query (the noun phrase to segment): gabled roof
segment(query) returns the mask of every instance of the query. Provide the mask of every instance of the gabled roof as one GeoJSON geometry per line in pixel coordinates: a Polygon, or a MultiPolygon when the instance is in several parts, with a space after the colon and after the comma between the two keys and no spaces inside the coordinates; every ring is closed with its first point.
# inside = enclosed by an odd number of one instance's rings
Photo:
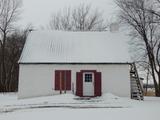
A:
{"type": "Polygon", "coordinates": [[[127,43],[128,39],[127,35],[123,34],[119,32],[112,32],[108,31],[104,32],[76,32],[54,31],[32,31],[29,35],[26,41],[19,63],[128,63],[132,60],[130,60],[130,56],[128,50],[128,45],[127,43]]]}

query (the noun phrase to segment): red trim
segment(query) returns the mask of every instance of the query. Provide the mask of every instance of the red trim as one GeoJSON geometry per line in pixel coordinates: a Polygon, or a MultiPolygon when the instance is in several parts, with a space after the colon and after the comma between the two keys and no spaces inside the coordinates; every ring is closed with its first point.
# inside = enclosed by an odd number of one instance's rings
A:
{"type": "Polygon", "coordinates": [[[94,88],[94,92],[95,96],[101,96],[101,72],[96,72],[95,75],[94,88]]]}
{"type": "Polygon", "coordinates": [[[83,76],[82,72],[77,72],[76,75],[76,95],[82,97],[83,97],[83,76]]]}
{"type": "Polygon", "coordinates": [[[55,90],[59,90],[60,89],[59,85],[60,87],[60,80],[59,75],[60,77],[59,72],[60,71],[55,71],[55,77],[54,84],[55,82],[54,86],[55,84],[55,90]]]}
{"type": "Polygon", "coordinates": [[[71,70],[67,70],[66,73],[67,78],[65,79],[67,80],[66,85],[66,90],[71,90],[71,70]]]}
{"type": "Polygon", "coordinates": [[[81,70],[80,72],[84,73],[85,72],[94,72],[95,74],[96,70],[81,70]]]}

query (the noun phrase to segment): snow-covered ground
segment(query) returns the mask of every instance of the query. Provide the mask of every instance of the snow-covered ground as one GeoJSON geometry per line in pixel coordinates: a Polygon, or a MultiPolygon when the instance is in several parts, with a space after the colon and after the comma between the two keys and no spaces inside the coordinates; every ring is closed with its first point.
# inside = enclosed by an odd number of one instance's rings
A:
{"type": "Polygon", "coordinates": [[[159,120],[160,102],[160,98],[152,97],[145,97],[145,100],[143,101],[132,100],[127,98],[121,98],[113,95],[109,93],[105,94],[101,97],[94,98],[88,99],[81,99],[71,94],[60,95],[45,97],[34,98],[28,99],[18,100],[17,98],[17,94],[15,93],[12,93],[8,94],[0,94],[0,120],[65,120],[63,119],[72,120],[99,120],[153,120],[159,120]]]}

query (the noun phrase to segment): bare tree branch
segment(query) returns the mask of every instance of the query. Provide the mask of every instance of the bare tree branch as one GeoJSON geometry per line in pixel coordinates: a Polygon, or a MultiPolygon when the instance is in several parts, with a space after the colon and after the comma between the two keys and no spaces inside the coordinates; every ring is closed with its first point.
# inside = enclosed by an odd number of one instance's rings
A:
{"type": "Polygon", "coordinates": [[[49,28],[53,29],[54,30],[61,30],[78,31],[93,31],[97,30],[98,31],[102,31],[106,29],[108,25],[107,24],[105,20],[103,19],[102,14],[97,10],[93,10],[90,5],[80,4],[79,6],[71,9],[72,8],[65,8],[63,14],[60,10],[57,14],[53,14],[53,15],[49,23],[49,28]]]}

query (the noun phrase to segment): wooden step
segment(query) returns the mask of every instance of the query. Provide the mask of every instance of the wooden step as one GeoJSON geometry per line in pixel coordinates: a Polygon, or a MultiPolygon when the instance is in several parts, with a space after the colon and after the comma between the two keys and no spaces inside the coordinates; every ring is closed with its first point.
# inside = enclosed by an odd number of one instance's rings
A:
{"type": "Polygon", "coordinates": [[[135,74],[135,71],[130,71],[131,74],[135,74]]]}

